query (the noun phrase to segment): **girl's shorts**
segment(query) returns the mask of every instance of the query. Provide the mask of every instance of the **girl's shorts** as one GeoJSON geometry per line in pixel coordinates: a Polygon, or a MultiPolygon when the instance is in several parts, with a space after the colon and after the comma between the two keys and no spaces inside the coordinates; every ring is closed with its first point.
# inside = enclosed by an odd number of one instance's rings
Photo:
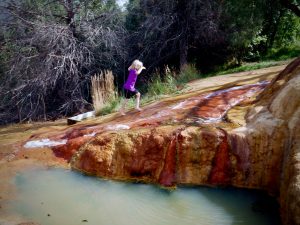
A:
{"type": "Polygon", "coordinates": [[[126,89],[124,89],[125,97],[127,99],[129,99],[134,96],[138,93],[140,92],[136,89],[135,91],[131,91],[126,89]]]}

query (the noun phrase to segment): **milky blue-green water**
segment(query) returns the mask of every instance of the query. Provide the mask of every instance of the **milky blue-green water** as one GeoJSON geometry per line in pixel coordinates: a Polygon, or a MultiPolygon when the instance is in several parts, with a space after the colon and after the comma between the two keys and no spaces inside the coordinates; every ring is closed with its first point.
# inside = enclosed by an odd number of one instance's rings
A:
{"type": "Polygon", "coordinates": [[[279,217],[272,201],[264,195],[256,191],[199,187],[180,187],[172,191],[164,190],[156,186],[145,184],[137,184],[109,181],[83,175],[72,171],[60,169],[34,169],[18,174],[15,180],[17,186],[18,196],[11,204],[11,209],[24,217],[29,221],[34,221],[44,225],[75,225],[79,224],[102,225],[247,225],[272,225],[279,224],[279,217]]]}

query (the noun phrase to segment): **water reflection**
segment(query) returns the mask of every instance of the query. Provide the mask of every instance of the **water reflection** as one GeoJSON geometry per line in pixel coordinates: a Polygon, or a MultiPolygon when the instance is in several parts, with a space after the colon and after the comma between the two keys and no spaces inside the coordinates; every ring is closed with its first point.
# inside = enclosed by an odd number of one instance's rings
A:
{"type": "Polygon", "coordinates": [[[258,199],[262,199],[262,195],[256,192],[243,190],[229,189],[195,188],[185,188],[181,187],[173,191],[164,190],[151,185],[141,184],[133,184],[102,180],[86,176],[70,171],[58,169],[51,169],[47,170],[30,170],[18,175],[15,181],[18,188],[19,197],[11,204],[12,210],[22,215],[29,220],[45,225],[61,224],[66,225],[73,225],[85,223],[95,225],[169,225],[183,224],[188,225],[228,225],[253,224],[257,225],[278,224],[278,219],[271,215],[273,211],[263,211],[257,212],[253,210],[253,206],[258,199]]]}

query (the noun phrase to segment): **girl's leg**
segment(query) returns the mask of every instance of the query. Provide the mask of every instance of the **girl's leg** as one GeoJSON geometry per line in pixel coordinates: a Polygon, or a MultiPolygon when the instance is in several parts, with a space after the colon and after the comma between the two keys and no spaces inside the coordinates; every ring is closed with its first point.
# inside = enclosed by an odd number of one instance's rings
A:
{"type": "Polygon", "coordinates": [[[122,115],[126,115],[125,112],[125,108],[128,101],[128,100],[126,97],[123,101],[122,105],[120,109],[121,116],[122,115]]]}
{"type": "Polygon", "coordinates": [[[136,97],[136,109],[139,111],[143,110],[140,108],[140,94],[141,93],[137,92],[136,97]]]}

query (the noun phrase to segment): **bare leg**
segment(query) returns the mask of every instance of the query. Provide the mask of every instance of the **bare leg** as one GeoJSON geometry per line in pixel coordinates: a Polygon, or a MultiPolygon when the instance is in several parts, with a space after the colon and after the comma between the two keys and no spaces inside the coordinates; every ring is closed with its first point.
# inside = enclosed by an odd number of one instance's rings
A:
{"type": "Polygon", "coordinates": [[[138,111],[142,111],[142,109],[140,107],[140,95],[139,91],[136,95],[136,108],[138,111]]]}
{"type": "Polygon", "coordinates": [[[126,115],[125,112],[125,108],[128,101],[128,100],[126,97],[123,102],[119,112],[120,112],[121,115],[126,115]]]}

